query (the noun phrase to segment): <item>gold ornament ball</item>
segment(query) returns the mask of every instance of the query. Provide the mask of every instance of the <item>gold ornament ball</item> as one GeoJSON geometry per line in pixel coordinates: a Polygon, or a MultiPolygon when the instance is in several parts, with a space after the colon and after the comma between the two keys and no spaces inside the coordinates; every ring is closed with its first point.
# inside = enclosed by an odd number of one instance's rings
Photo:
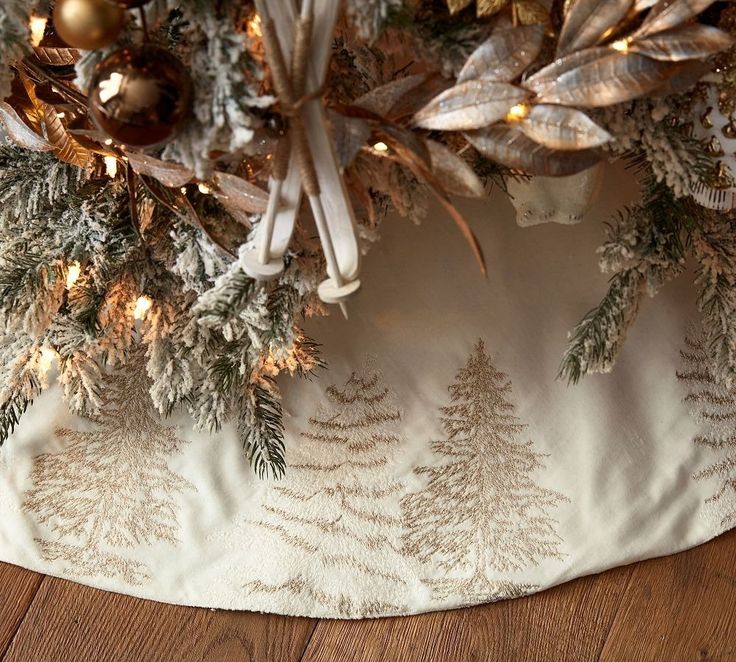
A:
{"type": "Polygon", "coordinates": [[[184,126],[191,114],[193,91],[191,79],[184,65],[167,50],[150,44],[120,49],[98,63],[89,92],[89,108],[91,117],[100,130],[117,142],[133,147],[145,148],[159,146],[171,139],[184,126]]]}
{"type": "Polygon", "coordinates": [[[122,7],[103,0],[56,0],[53,12],[53,24],[58,35],[71,47],[87,50],[95,50],[108,45],[117,39],[125,24],[127,14],[122,7]]]}

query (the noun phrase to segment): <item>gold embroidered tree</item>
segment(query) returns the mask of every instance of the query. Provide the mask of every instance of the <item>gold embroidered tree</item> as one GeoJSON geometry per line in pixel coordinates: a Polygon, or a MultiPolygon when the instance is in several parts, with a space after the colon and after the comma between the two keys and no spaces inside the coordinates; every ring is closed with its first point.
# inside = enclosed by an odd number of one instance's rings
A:
{"type": "Polygon", "coordinates": [[[460,594],[470,602],[520,595],[534,589],[533,585],[515,582],[509,575],[535,565],[544,559],[561,557],[561,539],[556,532],[556,521],[548,513],[549,509],[567,499],[558,492],[538,486],[533,478],[542,467],[542,455],[534,451],[531,441],[521,441],[525,427],[514,414],[514,406],[510,401],[511,385],[505,374],[497,370],[486,353],[483,342],[479,340],[473,353],[450,387],[451,404],[442,408],[442,422],[448,438],[431,444],[438,459],[437,464],[415,470],[428,481],[424,490],[407,495],[402,501],[405,517],[404,549],[420,561],[442,570],[445,578],[428,581],[438,599],[460,594]]]}
{"type": "Polygon", "coordinates": [[[705,502],[712,506],[722,525],[727,528],[736,524],[736,387],[715,380],[711,366],[714,364],[702,335],[696,332],[685,340],[686,349],[681,352],[685,368],[677,373],[677,378],[689,385],[689,392],[684,401],[690,405],[693,416],[704,425],[704,432],[695,436],[694,442],[720,455],[720,459],[693,475],[695,479],[717,481],[719,489],[705,502]]]}
{"type": "Polygon", "coordinates": [[[145,565],[127,556],[125,550],[161,541],[172,544],[177,542],[177,495],[192,486],[168,467],[168,458],[179,451],[184,442],[176,436],[174,427],[162,426],[151,406],[144,364],[142,363],[108,379],[103,415],[92,431],[60,429],[55,432],[64,445],[62,452],[41,454],[35,458],[31,476],[33,486],[26,495],[24,508],[36,515],[38,523],[49,530],[47,535],[36,539],[44,558],[68,563],[75,573],[91,576],[119,577],[131,584],[138,584],[149,575],[145,565]]]}
{"type": "Polygon", "coordinates": [[[272,583],[258,580],[246,585],[248,589],[265,592],[287,591],[314,600],[335,615],[353,616],[397,611],[403,604],[408,563],[401,553],[400,483],[392,475],[401,441],[397,430],[401,417],[390,389],[383,385],[381,375],[368,364],[359,372],[354,372],[342,389],[332,385],[325,391],[330,405],[309,420],[310,427],[288,455],[288,472],[283,484],[273,484],[263,505],[263,518],[256,523],[258,527],[280,537],[287,549],[311,556],[312,575],[293,576],[272,583]],[[377,599],[376,583],[380,584],[381,599],[377,599]],[[325,581],[325,568],[329,568],[329,582],[325,581]]]}

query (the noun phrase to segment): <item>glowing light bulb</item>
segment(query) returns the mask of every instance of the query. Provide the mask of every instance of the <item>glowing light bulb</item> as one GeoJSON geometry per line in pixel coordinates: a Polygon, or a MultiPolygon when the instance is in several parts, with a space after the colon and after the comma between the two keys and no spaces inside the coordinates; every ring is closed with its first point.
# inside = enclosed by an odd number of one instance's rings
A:
{"type": "Polygon", "coordinates": [[[381,141],[379,141],[373,145],[373,149],[378,152],[386,152],[390,149],[389,148],[387,144],[381,141]]]}
{"type": "Polygon", "coordinates": [[[627,53],[629,49],[629,39],[621,39],[613,42],[611,46],[613,49],[622,53],[627,53]]]}
{"type": "Polygon", "coordinates": [[[510,123],[519,122],[526,118],[528,116],[530,109],[528,104],[524,103],[520,103],[513,106],[508,112],[506,118],[506,122],[510,123]]]}
{"type": "Polygon", "coordinates": [[[66,113],[62,111],[63,112],[57,112],[57,117],[60,119],[62,119],[66,117],[66,113]]]}
{"type": "Polygon", "coordinates": [[[262,27],[261,18],[258,14],[252,20],[248,22],[248,30],[251,35],[258,37],[262,37],[262,27]]]}
{"type": "Polygon", "coordinates": [[[199,183],[198,186],[198,190],[203,194],[207,194],[211,193],[211,189],[207,184],[203,183],[199,183]]]}
{"type": "Polygon", "coordinates": [[[31,17],[29,27],[31,35],[31,44],[34,48],[39,46],[43,38],[48,19],[45,17],[34,15],[31,17]]]}
{"type": "Polygon", "coordinates": [[[180,188],[180,190],[182,194],[186,194],[187,192],[187,188],[184,186],[180,188]]]}
{"type": "Polygon", "coordinates": [[[109,146],[113,144],[113,140],[110,138],[109,138],[105,140],[104,143],[107,146],[109,146]]]}
{"type": "Polygon", "coordinates": [[[50,370],[54,362],[58,356],[57,352],[52,347],[45,346],[40,349],[40,355],[38,361],[38,366],[42,374],[47,374],[50,370]]]}
{"type": "Polygon", "coordinates": [[[81,274],[81,266],[78,262],[74,262],[69,265],[67,273],[66,281],[66,285],[67,289],[71,289],[78,279],[81,274]]]}
{"type": "Polygon", "coordinates": [[[136,301],[133,315],[136,320],[143,320],[147,312],[152,308],[153,302],[151,298],[145,295],[141,295],[136,301]]]}
{"type": "Polygon", "coordinates": [[[117,174],[118,168],[117,159],[113,156],[104,156],[104,161],[106,173],[110,178],[114,178],[117,174]]]}

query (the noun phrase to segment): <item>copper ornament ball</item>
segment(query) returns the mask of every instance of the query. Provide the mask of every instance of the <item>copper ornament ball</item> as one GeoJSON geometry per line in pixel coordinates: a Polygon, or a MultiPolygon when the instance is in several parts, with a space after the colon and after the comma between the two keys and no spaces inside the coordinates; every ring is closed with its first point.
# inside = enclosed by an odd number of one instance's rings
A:
{"type": "Polygon", "coordinates": [[[126,23],[126,12],[122,7],[110,3],[105,0],[56,0],[53,12],[53,23],[56,32],[65,43],[71,47],[87,50],[95,50],[108,45],[117,39],[126,23]]]}
{"type": "Polygon", "coordinates": [[[190,76],[183,64],[167,50],[151,45],[122,48],[98,63],[89,92],[89,105],[91,117],[100,130],[117,142],[128,146],[142,148],[160,146],[172,138],[188,120],[191,114],[193,90],[190,76]]]}

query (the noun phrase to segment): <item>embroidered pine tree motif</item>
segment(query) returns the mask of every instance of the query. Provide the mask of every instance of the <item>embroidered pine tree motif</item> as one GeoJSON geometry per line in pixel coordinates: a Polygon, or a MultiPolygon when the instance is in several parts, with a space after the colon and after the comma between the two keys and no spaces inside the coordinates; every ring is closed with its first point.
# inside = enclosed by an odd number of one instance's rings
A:
{"type": "Polygon", "coordinates": [[[255,524],[259,529],[277,537],[288,547],[311,558],[312,574],[295,576],[271,584],[259,580],[245,584],[247,589],[264,593],[288,592],[301,599],[312,599],[334,614],[347,617],[401,611],[409,572],[401,551],[400,484],[392,475],[396,454],[402,444],[398,429],[402,414],[394,403],[393,393],[382,383],[382,376],[368,362],[361,371],[353,373],[342,389],[332,385],[325,391],[329,404],[309,420],[309,429],[301,433],[301,440],[289,451],[287,475],[281,484],[273,484],[262,507],[263,517],[255,524]],[[376,585],[381,585],[381,598],[377,597],[376,585]],[[330,576],[329,589],[324,579],[330,576]]]}
{"type": "Polygon", "coordinates": [[[677,378],[688,385],[690,391],[684,400],[690,407],[692,415],[704,426],[704,432],[695,436],[694,443],[711,450],[719,459],[692,476],[697,480],[710,481],[718,486],[716,492],[706,500],[723,527],[728,528],[736,524],[736,388],[716,380],[711,367],[712,363],[708,349],[702,335],[695,332],[685,339],[685,349],[681,353],[685,369],[677,372],[677,378]]]}
{"type": "Polygon", "coordinates": [[[34,514],[38,523],[48,531],[36,540],[43,558],[66,563],[73,574],[123,579],[130,584],[139,584],[149,576],[148,567],[126,555],[125,550],[160,542],[176,544],[178,527],[176,495],[192,488],[191,484],[169,468],[167,461],[174,454],[179,452],[184,442],[176,436],[174,427],[162,426],[150,404],[145,369],[142,365],[137,369],[126,369],[124,373],[110,378],[106,387],[104,414],[92,432],[58,428],[56,435],[65,444],[62,452],[41,454],[35,458],[31,476],[33,487],[25,494],[24,509],[34,514]]]}
{"type": "Polygon", "coordinates": [[[545,559],[559,559],[561,539],[556,531],[557,522],[548,513],[549,509],[568,499],[559,493],[535,484],[535,474],[543,467],[541,454],[535,452],[531,441],[522,441],[525,427],[514,414],[514,407],[509,399],[512,386],[506,375],[495,368],[485,350],[481,340],[449,389],[451,403],[441,408],[441,421],[448,437],[430,444],[438,463],[414,470],[427,481],[425,489],[405,496],[402,502],[405,520],[404,548],[422,563],[442,571],[444,578],[427,580],[436,599],[460,597],[469,604],[522,595],[536,589],[534,585],[516,581],[509,575],[535,565],[545,559]]]}

